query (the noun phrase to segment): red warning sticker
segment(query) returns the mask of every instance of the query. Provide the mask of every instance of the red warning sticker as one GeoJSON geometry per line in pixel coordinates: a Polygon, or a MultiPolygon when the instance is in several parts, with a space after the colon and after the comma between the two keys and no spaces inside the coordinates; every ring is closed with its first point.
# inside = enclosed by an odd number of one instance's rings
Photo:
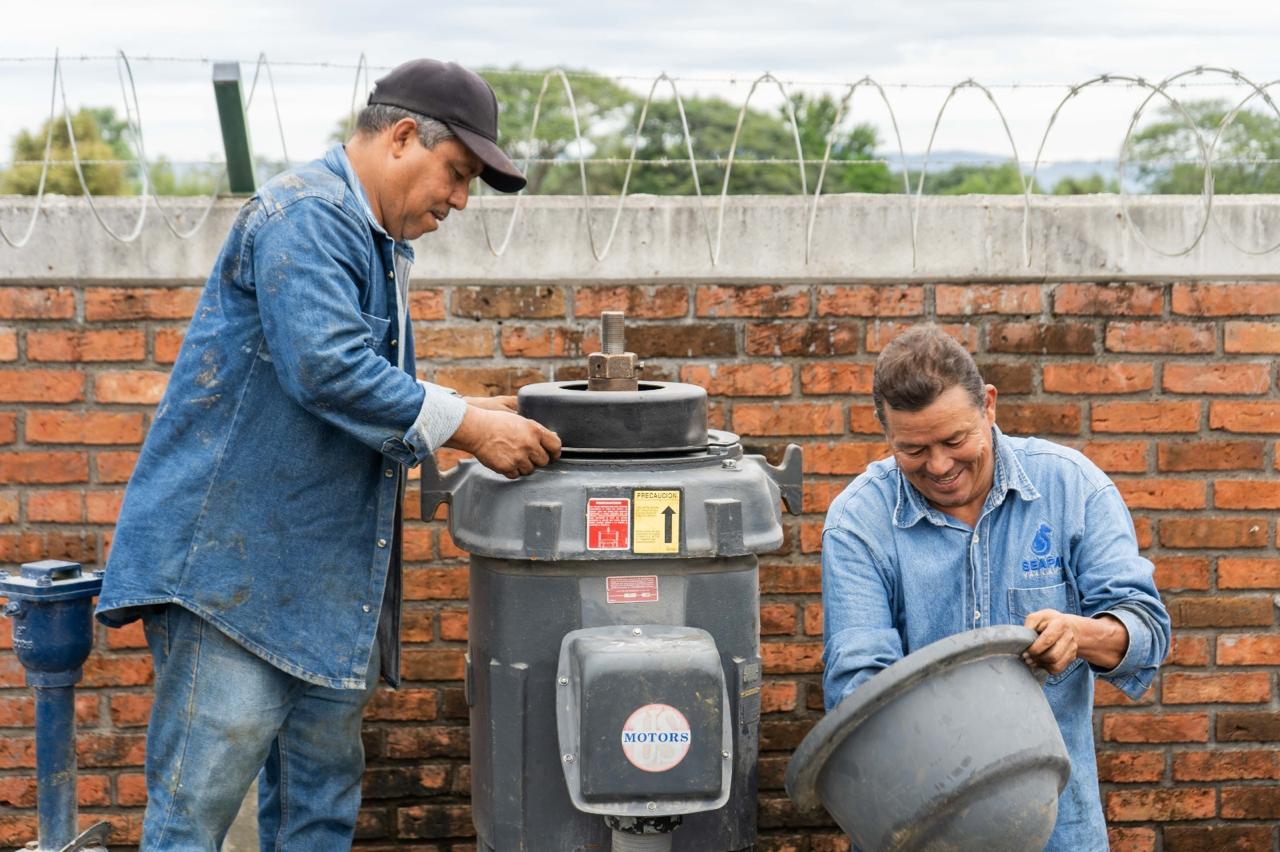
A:
{"type": "Polygon", "coordinates": [[[640,576],[611,576],[606,578],[607,603],[612,604],[657,602],[659,598],[658,589],[658,579],[656,575],[644,575],[640,576]]]}
{"type": "Polygon", "coordinates": [[[587,549],[592,551],[629,550],[631,546],[631,515],[629,498],[588,498],[586,511],[587,531],[587,549]]]}

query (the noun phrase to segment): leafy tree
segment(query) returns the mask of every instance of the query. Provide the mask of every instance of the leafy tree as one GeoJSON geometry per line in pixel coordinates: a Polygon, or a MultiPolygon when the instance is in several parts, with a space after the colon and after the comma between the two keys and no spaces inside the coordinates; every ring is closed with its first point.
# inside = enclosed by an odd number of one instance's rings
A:
{"type": "MultiPolygon", "coordinates": [[[[83,108],[73,115],[71,120],[76,146],[88,188],[95,195],[116,195],[133,194],[128,176],[129,166],[123,163],[84,162],[132,159],[123,137],[128,130],[111,108],[83,108]]],[[[38,189],[49,121],[45,121],[37,132],[22,131],[15,137],[12,147],[12,161],[34,161],[29,164],[15,165],[0,177],[0,191],[12,194],[35,195],[38,189]]],[[[45,192],[78,196],[82,190],[73,165],[69,162],[64,165],[50,165],[45,186],[45,192]]],[[[53,117],[51,160],[72,160],[65,116],[53,117]]]]}
{"type": "MultiPolygon", "coordinates": [[[[1202,152],[1185,118],[1172,105],[1156,110],[1154,121],[1133,136],[1129,157],[1139,182],[1152,194],[1199,194],[1203,189],[1204,169],[1199,162],[1202,152]]],[[[1216,160],[1280,160],[1280,121],[1273,112],[1246,109],[1239,112],[1220,140],[1214,155],[1216,160]]],[[[1214,189],[1217,194],[1280,193],[1280,165],[1272,163],[1223,163],[1214,167],[1214,189]]],[[[1183,106],[1207,144],[1212,142],[1231,106],[1224,100],[1184,101],[1183,106]]]]}
{"type": "Polygon", "coordinates": [[[1084,178],[1065,177],[1059,180],[1052,189],[1052,195],[1079,195],[1088,194],[1117,193],[1119,189],[1117,181],[1113,178],[1107,178],[1097,172],[1084,178]]]}

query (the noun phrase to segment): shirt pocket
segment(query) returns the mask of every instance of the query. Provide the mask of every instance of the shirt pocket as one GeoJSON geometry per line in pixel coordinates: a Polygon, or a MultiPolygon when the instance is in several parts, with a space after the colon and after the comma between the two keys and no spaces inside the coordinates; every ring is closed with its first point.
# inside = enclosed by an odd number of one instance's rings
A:
{"type": "MultiPolygon", "coordinates": [[[[1029,588],[1017,587],[1008,587],[1008,607],[1011,622],[1021,625],[1029,614],[1046,609],[1050,609],[1065,613],[1079,615],[1079,606],[1066,582],[1055,585],[1029,588]]],[[[1082,663],[1083,659],[1077,658],[1061,673],[1049,676],[1045,683],[1051,685],[1059,683],[1071,676],[1082,663]]]]}
{"type": "Polygon", "coordinates": [[[383,343],[386,338],[391,326],[391,319],[383,318],[361,311],[360,315],[369,327],[369,332],[364,338],[364,343],[375,350],[381,349],[383,343]]]}

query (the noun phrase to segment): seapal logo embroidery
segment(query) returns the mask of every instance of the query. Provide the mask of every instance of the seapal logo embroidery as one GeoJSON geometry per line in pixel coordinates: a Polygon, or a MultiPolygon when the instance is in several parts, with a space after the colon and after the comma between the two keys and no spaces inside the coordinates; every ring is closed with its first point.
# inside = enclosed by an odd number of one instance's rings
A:
{"type": "Polygon", "coordinates": [[[1039,576],[1057,574],[1063,566],[1062,558],[1058,555],[1049,555],[1052,548],[1052,527],[1045,523],[1041,523],[1035,534],[1031,543],[1031,551],[1035,558],[1022,560],[1020,567],[1028,576],[1039,576]]]}

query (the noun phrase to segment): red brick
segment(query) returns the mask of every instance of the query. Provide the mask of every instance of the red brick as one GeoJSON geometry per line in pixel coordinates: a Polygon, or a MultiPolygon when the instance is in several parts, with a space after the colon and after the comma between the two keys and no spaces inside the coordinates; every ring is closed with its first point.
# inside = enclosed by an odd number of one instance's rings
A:
{"type": "Polygon", "coordinates": [[[165,372],[145,370],[126,370],[122,371],[104,371],[97,374],[94,380],[94,397],[97,402],[104,403],[135,404],[155,405],[160,402],[167,384],[169,374],[165,372]]]}
{"type": "Polygon", "coordinates": [[[146,649],[147,645],[142,620],[137,620],[121,628],[109,629],[105,631],[107,639],[107,647],[112,650],[127,649],[146,649]]]}
{"type": "Polygon", "coordinates": [[[817,315],[824,316],[900,317],[922,315],[924,308],[924,287],[905,285],[836,285],[819,287],[817,299],[817,315]]]}
{"type": "Polygon", "coordinates": [[[34,410],[27,413],[25,435],[28,443],[64,443],[102,445],[123,444],[136,444],[142,441],[144,432],[141,414],[118,414],[88,411],[84,412],[61,410],[34,410]]]}
{"type": "Polygon", "coordinates": [[[876,418],[873,405],[856,405],[850,405],[849,427],[851,432],[858,434],[883,435],[884,430],[878,419],[876,418]]]}
{"type": "Polygon", "coordinates": [[[1219,665],[1258,666],[1280,666],[1280,635],[1256,634],[1229,634],[1217,636],[1216,660],[1219,665]]]}
{"type": "Polygon", "coordinates": [[[760,590],[762,594],[817,594],[821,592],[820,581],[820,567],[816,565],[761,565],[760,570],[760,590]]]}
{"type": "MultiPolygon", "coordinates": [[[[876,319],[867,322],[866,348],[868,353],[879,353],[893,340],[917,324],[913,322],[895,322],[876,319]]],[[[966,323],[949,323],[945,324],[937,324],[938,328],[961,344],[970,353],[978,352],[979,344],[979,329],[977,325],[966,323]]]]}
{"type": "Polygon", "coordinates": [[[1096,402],[1092,404],[1091,423],[1094,431],[1113,433],[1150,433],[1195,432],[1200,428],[1201,407],[1199,402],[1186,401],[1182,402],[1096,402]]]}
{"type": "Polygon", "coordinates": [[[1221,816],[1226,819],[1280,820],[1280,786],[1274,785],[1240,787],[1222,787],[1221,816]]]}
{"type": "Polygon", "coordinates": [[[869,395],[872,389],[873,365],[842,362],[823,362],[802,365],[800,375],[802,393],[815,395],[828,394],[850,395],[854,394],[869,395]]]}
{"type": "Polygon", "coordinates": [[[1110,792],[1106,797],[1106,816],[1109,821],[1130,822],[1155,821],[1174,821],[1212,818],[1216,811],[1216,794],[1212,788],[1195,788],[1186,787],[1171,789],[1129,789],[1110,792]]]}
{"type": "Polygon", "coordinates": [[[52,452],[12,452],[0,453],[0,483],[33,484],[56,484],[86,482],[88,477],[87,454],[83,452],[56,451],[52,452]]]}
{"type": "Polygon", "coordinates": [[[366,709],[364,717],[371,720],[423,722],[432,721],[438,716],[438,695],[436,689],[402,688],[397,690],[379,689],[374,695],[366,709]]]}
{"type": "Polygon", "coordinates": [[[848,483],[845,479],[834,480],[828,479],[815,479],[808,475],[804,483],[803,508],[805,513],[825,513],[832,502],[841,493],[848,483]]]}
{"type": "Polygon", "coordinates": [[[91,655],[84,665],[84,687],[113,687],[144,686],[152,683],[153,669],[150,656],[146,654],[117,654],[112,656],[100,655],[91,655]]]}
{"type": "Polygon", "coordinates": [[[73,402],[84,399],[85,374],[75,371],[14,368],[16,369],[0,369],[0,402],[31,402],[48,404],[73,402]]]}
{"type": "Polygon", "coordinates": [[[1149,689],[1136,700],[1130,698],[1118,688],[1106,681],[1100,679],[1095,681],[1094,698],[1094,707],[1111,707],[1115,706],[1130,707],[1154,704],[1153,690],[1149,689]]]}
{"type": "Polygon", "coordinates": [[[1206,557],[1172,556],[1162,555],[1153,558],[1155,566],[1155,578],[1157,586],[1161,591],[1180,590],[1190,590],[1207,591],[1209,587],[1210,565],[1206,557]]]}
{"type": "Polygon", "coordinates": [[[422,321],[431,320],[442,320],[446,317],[444,291],[440,289],[415,289],[411,291],[409,299],[410,307],[410,314],[413,319],[422,321]]]}
{"type": "Polygon", "coordinates": [[[435,381],[439,384],[456,390],[464,396],[475,396],[488,397],[514,394],[519,388],[529,384],[546,381],[546,374],[540,369],[521,367],[443,367],[436,370],[435,381]]]}
{"type": "Polygon", "coordinates": [[[1155,832],[1153,828],[1140,826],[1124,827],[1117,826],[1108,828],[1108,843],[1110,852],[1154,852],[1156,845],[1155,832]]]}
{"type": "Polygon", "coordinates": [[[440,634],[442,639],[449,641],[468,641],[468,611],[461,609],[443,609],[440,613],[440,634]]]}
{"type": "Polygon", "coordinates": [[[626,334],[626,348],[644,358],[664,357],[677,358],[705,357],[710,358],[737,355],[737,345],[735,329],[728,323],[705,323],[675,324],[665,323],[661,324],[629,325],[626,334]]]}
{"type": "Polygon", "coordinates": [[[1046,392],[1074,394],[1118,394],[1131,393],[1152,388],[1154,377],[1153,365],[1146,363],[1116,362],[1099,364],[1079,362],[1046,365],[1043,369],[1043,387],[1046,392]]]}
{"type": "Polygon", "coordinates": [[[1280,559],[1270,558],[1223,558],[1218,560],[1217,581],[1219,589],[1280,589],[1280,559]]]}
{"type": "Polygon", "coordinates": [[[1224,351],[1228,353],[1269,354],[1280,354],[1280,325],[1275,322],[1247,322],[1232,321],[1224,323],[1224,351]]]}
{"type": "MultiPolygon", "coordinates": [[[[566,357],[577,358],[595,351],[599,351],[600,342],[598,333],[564,326],[504,326],[501,331],[501,350],[506,357],[566,357]]],[[[449,356],[447,348],[442,354],[449,356]]]]}
{"type": "Polygon", "coordinates": [[[580,318],[598,318],[603,311],[624,311],[629,318],[662,319],[673,319],[687,316],[689,311],[689,295],[687,287],[679,285],[652,286],[581,287],[574,291],[574,316],[580,318]]]}
{"type": "Polygon", "coordinates": [[[816,636],[822,636],[824,627],[824,615],[823,608],[821,603],[811,603],[805,605],[803,619],[804,631],[805,635],[816,636]]]}
{"type": "Polygon", "coordinates": [[[1280,284],[1206,283],[1175,284],[1172,289],[1172,308],[1174,313],[1197,316],[1226,316],[1237,315],[1253,317],[1280,313],[1280,284]]]}
{"type": "Polygon", "coordinates": [[[81,767],[109,767],[142,766],[144,761],[145,747],[145,736],[141,734],[134,735],[89,733],[81,732],[78,737],[77,752],[81,767]]]}
{"type": "Polygon", "coordinates": [[[798,685],[793,681],[774,681],[764,683],[761,690],[761,712],[766,713],[777,713],[794,711],[797,707],[799,694],[798,685]]]}
{"type": "Polygon", "coordinates": [[[761,657],[765,674],[815,673],[821,671],[822,644],[818,642],[780,642],[773,641],[761,643],[761,657]]]}
{"type": "Polygon", "coordinates": [[[176,361],[185,336],[185,330],[174,328],[161,328],[154,331],[153,352],[155,362],[162,364],[171,364],[176,361]]]}
{"type": "Polygon", "coordinates": [[[1225,596],[1220,594],[1212,596],[1179,596],[1165,602],[1175,628],[1272,626],[1272,603],[1270,597],[1265,595],[1239,596],[1225,596]]]}
{"type": "Polygon", "coordinates": [[[94,465],[95,481],[102,483],[122,483],[127,482],[137,461],[138,453],[131,451],[99,451],[94,454],[94,465]]]}
{"type": "Polygon", "coordinates": [[[453,315],[479,319],[532,318],[558,318],[566,316],[565,292],[560,287],[548,286],[506,286],[486,285],[453,288],[451,302],[453,315]]]}
{"type": "Polygon", "coordinates": [[[794,356],[805,356],[812,357],[854,354],[858,349],[860,332],[857,326],[851,323],[807,321],[803,322],[771,322],[746,324],[744,350],[747,355],[771,357],[794,356]]]}
{"type": "Polygon", "coordinates": [[[1038,314],[1041,309],[1041,289],[1039,285],[996,284],[992,285],[936,285],[935,290],[935,310],[938,315],[1010,314],[1038,314]]]}
{"type": "Polygon", "coordinates": [[[987,350],[991,352],[1034,354],[1093,354],[1096,335],[1093,325],[1079,322],[995,322],[987,328],[987,350]]]}
{"type": "Polygon", "coordinates": [[[1179,353],[1183,354],[1210,353],[1215,352],[1215,326],[1211,323],[1169,322],[1112,322],[1107,324],[1105,343],[1107,351],[1130,353],[1179,353]]]}
{"type": "Polygon", "coordinates": [[[1280,751],[1270,750],[1218,750],[1214,751],[1196,751],[1174,752],[1173,779],[1177,781],[1230,781],[1280,779],[1280,751]]]}
{"type": "Polygon", "coordinates": [[[0,562],[19,563],[44,559],[59,559],[89,564],[96,563],[97,539],[95,535],[78,532],[32,532],[8,534],[0,534],[0,562]]]}
{"type": "Polygon", "coordinates": [[[1272,831],[1269,826],[1207,825],[1191,826],[1164,826],[1162,832],[1164,852],[1270,852],[1273,848],[1272,831]]]}
{"type": "Polygon", "coordinates": [[[1148,442],[1142,441],[1110,441],[1099,440],[1086,442],[1080,446],[1080,450],[1101,469],[1109,473],[1138,473],[1147,471],[1148,442]]]}
{"type": "Polygon", "coordinates": [[[761,635],[791,635],[795,633],[797,620],[795,606],[791,604],[779,603],[775,604],[762,604],[760,609],[761,635]]]}
{"type": "Polygon", "coordinates": [[[986,382],[994,385],[1002,396],[1029,394],[1034,392],[1034,371],[1031,363],[1015,363],[980,361],[976,363],[981,375],[986,382]]]}
{"type": "Polygon", "coordinates": [[[1104,741],[1130,743],[1209,742],[1209,718],[1207,713],[1142,713],[1124,712],[1104,714],[1102,721],[1102,737],[1104,741]]]}
{"type": "Polygon", "coordinates": [[[466,568],[437,568],[423,569],[413,568],[405,571],[404,584],[405,599],[412,600],[452,599],[458,600],[467,598],[469,578],[466,568]]]}
{"type": "Polygon", "coordinates": [[[1216,508],[1229,509],[1280,509],[1280,481],[1270,480],[1235,480],[1217,479],[1214,485],[1214,504],[1216,508]]]}
{"type": "Polygon", "coordinates": [[[1265,443],[1258,441],[1207,441],[1197,440],[1162,441],[1157,444],[1157,468],[1162,471],[1257,470],[1262,468],[1265,443]]]}
{"type": "Polygon", "coordinates": [[[19,510],[19,497],[17,491],[0,491],[0,524],[12,524],[18,522],[19,510]]]}
{"type": "Polygon", "coordinates": [[[1280,712],[1272,711],[1236,711],[1232,712],[1220,711],[1216,714],[1215,737],[1218,742],[1238,742],[1242,741],[1261,742],[1273,742],[1280,741],[1280,712]]]}
{"type": "Polygon", "coordinates": [[[1097,755],[1097,764],[1099,780],[1103,782],[1123,783],[1159,782],[1164,777],[1165,757],[1163,752],[1153,751],[1100,751],[1097,755]]]}
{"type": "Polygon", "coordinates": [[[685,365],[680,372],[680,381],[704,387],[710,395],[731,397],[746,396],[786,396],[791,394],[793,382],[792,367],[784,365],[773,365],[758,363],[739,364],[685,365]]]}
{"type": "Polygon", "coordinates": [[[1081,414],[1079,405],[1075,403],[1020,403],[1018,404],[999,404],[997,410],[997,419],[1002,430],[1013,435],[1078,435],[1081,428],[1081,414]]]}
{"type": "Polygon", "coordinates": [[[488,325],[471,324],[467,325],[419,325],[414,328],[414,339],[415,353],[419,358],[444,360],[492,357],[494,352],[494,330],[488,325]]]}
{"type": "Polygon", "coordinates": [[[823,520],[802,520],[800,524],[800,552],[806,554],[815,554],[820,552],[822,544],[823,520]]]}
{"type": "Polygon", "coordinates": [[[1266,673],[1238,673],[1216,674],[1164,673],[1161,696],[1164,704],[1247,703],[1264,703],[1271,699],[1270,675],[1266,673]]]}
{"type": "Polygon", "coordinates": [[[148,725],[152,704],[152,696],[148,693],[121,693],[110,696],[110,709],[112,722],[115,727],[136,727],[148,725]]]}
{"type": "Polygon", "coordinates": [[[1270,364],[1234,362],[1225,364],[1167,363],[1164,368],[1163,387],[1165,391],[1176,393],[1218,394],[1259,394],[1266,393],[1271,383],[1270,364]]]}
{"type": "Polygon", "coordinates": [[[1207,484],[1200,481],[1181,479],[1119,479],[1115,484],[1129,509],[1186,510],[1206,508],[1207,503],[1207,484]]]}
{"type": "Polygon", "coordinates": [[[700,317],[803,317],[809,314],[809,294],[808,287],[768,285],[734,286],[730,285],[702,285],[697,288],[695,299],[695,314],[700,317]]]}
{"type": "Polygon", "coordinates": [[[823,444],[812,444],[805,447],[803,462],[805,474],[832,474],[852,476],[862,472],[870,463],[889,455],[889,449],[886,443],[880,442],[848,441],[847,442],[823,444]]]}
{"type": "Polygon", "coordinates": [[[187,319],[191,317],[201,294],[201,288],[85,288],[85,318],[89,321],[158,319],[187,319]]]}
{"type": "Polygon", "coordinates": [[[839,403],[822,404],[818,403],[747,404],[736,404],[733,413],[734,431],[747,436],[800,435],[825,435],[840,434],[845,430],[843,412],[839,403]]]}
{"type": "Polygon", "coordinates": [[[114,524],[118,517],[123,501],[124,490],[109,490],[105,491],[90,491],[85,496],[87,522],[94,524],[114,524]]]}
{"type": "Polygon", "coordinates": [[[1054,312],[1058,314],[1124,316],[1157,316],[1162,312],[1164,288],[1159,285],[1127,284],[1060,284],[1053,291],[1054,312]]]}
{"type": "Polygon", "coordinates": [[[0,319],[48,320],[73,318],[75,313],[75,299],[73,290],[65,288],[39,288],[6,286],[0,288],[0,319]]]}
{"type": "Polygon", "coordinates": [[[1246,402],[1212,401],[1209,408],[1209,428],[1239,433],[1280,433],[1280,402],[1266,402],[1258,401],[1246,402]]]}
{"type": "Polygon", "coordinates": [[[30,331],[27,337],[27,358],[32,361],[83,362],[137,361],[145,358],[145,334],[140,330],[110,330],[71,331],[30,331]]]}
{"type": "Polygon", "coordinates": [[[1175,666],[1202,667],[1208,665],[1209,659],[1209,643],[1205,637],[1182,634],[1175,634],[1172,638],[1172,642],[1164,664],[1168,666],[1175,666]]]}
{"type": "Polygon", "coordinates": [[[421,650],[409,649],[404,652],[402,668],[406,679],[418,681],[453,680],[461,680],[464,675],[464,651],[459,648],[434,648],[421,650]]]}
{"type": "Polygon", "coordinates": [[[1267,518],[1168,518],[1160,521],[1159,536],[1162,546],[1174,548],[1215,548],[1260,547],[1266,545],[1267,531],[1267,518]]]}
{"type": "Polygon", "coordinates": [[[83,494],[79,491],[57,490],[50,491],[30,491],[27,497],[27,521],[35,523],[43,522],[60,523],[81,523],[84,518],[83,494]]]}

